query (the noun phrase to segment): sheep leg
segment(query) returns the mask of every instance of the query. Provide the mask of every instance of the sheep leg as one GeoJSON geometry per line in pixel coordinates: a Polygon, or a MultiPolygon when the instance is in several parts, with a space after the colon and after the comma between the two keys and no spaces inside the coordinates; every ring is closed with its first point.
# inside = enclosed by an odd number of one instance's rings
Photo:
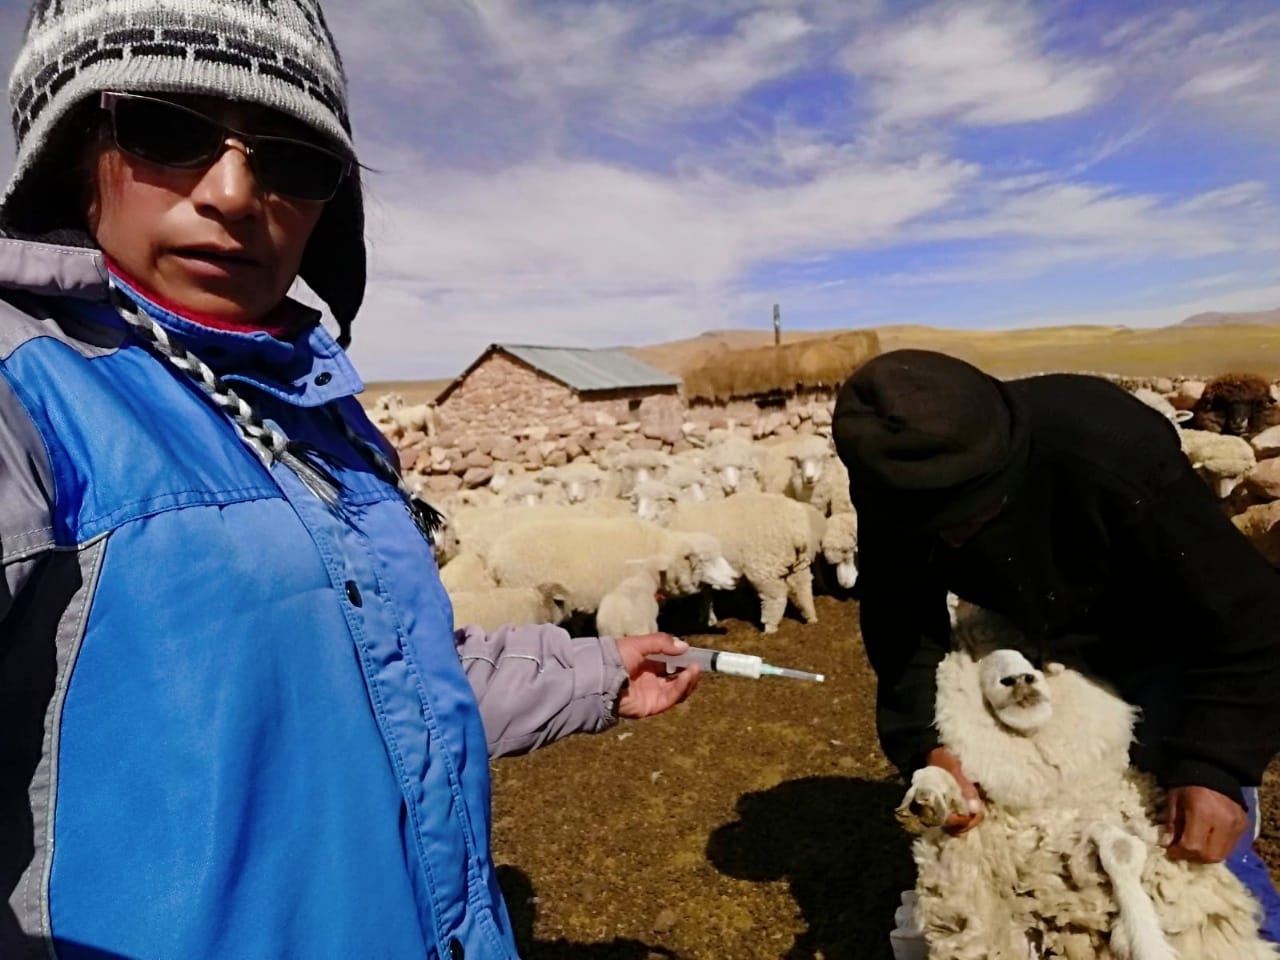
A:
{"type": "Polygon", "coordinates": [[[760,598],[761,608],[761,619],[764,633],[771,633],[776,632],[785,613],[787,601],[787,584],[781,580],[772,580],[761,584],[753,584],[756,588],[760,598]]]}
{"type": "Polygon", "coordinates": [[[1112,931],[1111,945],[1115,953],[1125,960],[1177,960],[1177,955],[1164,935],[1154,905],[1141,880],[1147,852],[1141,840],[1114,825],[1099,824],[1090,831],[1089,837],[1095,843],[1103,870],[1110,878],[1119,913],[1112,931]]]}
{"type": "Polygon", "coordinates": [[[941,827],[950,815],[965,813],[967,808],[960,786],[952,775],[943,768],[929,765],[914,772],[909,789],[895,812],[895,816],[905,829],[912,833],[922,833],[931,828],[941,827]]]}
{"type": "Polygon", "coordinates": [[[811,567],[805,566],[786,577],[786,582],[790,599],[800,612],[805,622],[811,624],[818,620],[813,597],[813,579],[811,567]]]}

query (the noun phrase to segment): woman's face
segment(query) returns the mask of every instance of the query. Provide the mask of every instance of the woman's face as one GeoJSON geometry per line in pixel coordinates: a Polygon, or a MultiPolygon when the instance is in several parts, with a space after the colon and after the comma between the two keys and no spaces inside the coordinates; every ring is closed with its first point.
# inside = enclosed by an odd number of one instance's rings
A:
{"type": "MultiPolygon", "coordinates": [[[[241,143],[231,137],[211,166],[193,171],[162,166],[122,153],[107,134],[92,145],[89,158],[93,193],[87,220],[99,247],[129,276],[147,290],[190,311],[248,323],[259,321],[282,301],[298,273],[305,246],[324,209],[324,202],[298,200],[266,192],[257,182],[241,143]]],[[[214,98],[164,95],[231,127],[253,134],[272,134],[314,140],[305,126],[266,108],[214,98]]]]}

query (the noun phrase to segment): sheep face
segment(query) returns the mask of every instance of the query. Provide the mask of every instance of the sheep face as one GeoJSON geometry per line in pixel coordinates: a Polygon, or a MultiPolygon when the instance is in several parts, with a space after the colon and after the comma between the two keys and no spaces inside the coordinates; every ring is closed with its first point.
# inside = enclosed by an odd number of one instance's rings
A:
{"type": "Polygon", "coordinates": [[[858,576],[858,571],[856,563],[852,558],[841,563],[836,566],[836,572],[837,580],[841,587],[845,589],[851,589],[855,586],[858,576]]]}
{"type": "Polygon", "coordinates": [[[1259,432],[1274,422],[1276,403],[1266,379],[1250,374],[1228,374],[1211,380],[1196,404],[1190,426],[1195,429],[1238,436],[1246,436],[1259,432]]]}
{"type": "Polygon", "coordinates": [[[681,538],[673,556],[664,571],[664,592],[672,596],[686,596],[699,592],[704,585],[713,589],[726,590],[733,589],[740,575],[725,558],[719,544],[713,536],[699,534],[686,534],[681,538]]]}
{"type": "Polygon", "coordinates": [[[1045,725],[1052,716],[1052,697],[1043,672],[1035,668],[1020,652],[1010,649],[999,649],[988,654],[979,661],[979,677],[983,696],[989,708],[999,721],[1011,730],[1026,734],[1033,733],[1045,725]]]}

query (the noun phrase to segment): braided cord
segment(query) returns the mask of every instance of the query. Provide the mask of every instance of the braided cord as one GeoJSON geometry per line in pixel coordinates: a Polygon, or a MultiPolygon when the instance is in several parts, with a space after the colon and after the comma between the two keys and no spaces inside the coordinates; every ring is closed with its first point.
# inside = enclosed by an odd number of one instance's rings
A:
{"type": "Polygon", "coordinates": [[[443,523],[443,517],[436,509],[417,496],[407,485],[400,470],[377,445],[358,434],[342,415],[334,403],[326,405],[330,415],[351,444],[371,461],[377,473],[401,493],[406,507],[419,531],[429,544],[434,546],[436,534],[443,523]]]}
{"type": "Polygon", "coordinates": [[[282,432],[267,425],[246,401],[180,342],[171,338],[169,333],[112,284],[110,290],[113,306],[132,331],[173,366],[196,383],[218,409],[229,417],[241,438],[268,468],[277,460],[292,470],[311,491],[335,513],[340,513],[339,484],[335,477],[316,462],[318,452],[301,442],[289,440],[282,432]]]}

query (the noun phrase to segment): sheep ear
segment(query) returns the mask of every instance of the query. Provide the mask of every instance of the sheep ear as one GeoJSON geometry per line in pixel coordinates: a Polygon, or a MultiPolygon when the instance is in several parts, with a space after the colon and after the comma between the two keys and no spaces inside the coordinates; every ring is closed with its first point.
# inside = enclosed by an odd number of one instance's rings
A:
{"type": "Polygon", "coordinates": [[[1176,411],[1174,419],[1176,423],[1184,423],[1190,420],[1194,416],[1194,412],[1189,410],[1181,410],[1176,411]]]}

